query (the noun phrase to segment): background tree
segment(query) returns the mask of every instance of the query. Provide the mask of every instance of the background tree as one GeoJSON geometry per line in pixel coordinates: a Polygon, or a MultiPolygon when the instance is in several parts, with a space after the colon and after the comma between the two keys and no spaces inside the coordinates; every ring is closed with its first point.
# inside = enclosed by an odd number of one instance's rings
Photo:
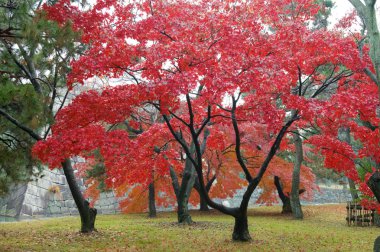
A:
{"type": "MultiPolygon", "coordinates": [[[[14,48],[12,52],[13,41],[22,41],[28,45],[20,44],[21,49],[28,48],[33,42],[26,42],[20,39],[21,36],[30,36],[30,30],[33,29],[30,25],[25,23],[28,7],[24,4],[18,5],[15,2],[10,1],[2,3],[0,10],[1,20],[0,29],[1,49],[0,54],[2,65],[0,72],[0,76],[2,85],[1,92],[1,115],[7,114],[9,118],[17,116],[19,122],[27,127],[31,130],[35,130],[44,125],[48,119],[44,110],[44,102],[40,95],[42,91],[39,83],[32,84],[31,82],[24,84],[25,80],[30,80],[32,77],[26,74],[27,69],[19,62],[20,58],[25,62],[25,58],[21,55],[20,51],[16,53],[14,48]]],[[[30,149],[34,142],[30,137],[29,134],[10,121],[7,117],[2,116],[0,119],[1,125],[1,143],[0,147],[2,156],[0,170],[0,194],[5,195],[8,191],[10,186],[16,183],[21,183],[29,181],[33,176],[38,176],[41,170],[33,168],[34,164],[30,154],[30,149]]]]}
{"type": "MultiPolygon", "coordinates": [[[[69,70],[69,61],[83,49],[74,43],[78,39],[77,34],[72,31],[70,24],[60,26],[55,22],[47,20],[45,13],[40,10],[43,1],[29,0],[26,1],[8,1],[3,3],[0,12],[3,17],[0,25],[1,35],[0,55],[2,63],[0,74],[3,81],[1,90],[2,94],[0,113],[1,117],[1,144],[1,155],[7,155],[16,159],[2,159],[1,171],[2,191],[6,191],[9,184],[30,180],[35,171],[36,164],[31,157],[31,147],[33,143],[44,139],[50,134],[50,125],[54,121],[55,115],[64,105],[70,92],[66,87],[66,77],[69,70]],[[6,178],[3,184],[4,173],[6,178]],[[9,172],[10,168],[13,172],[9,172]]],[[[77,183],[69,160],[65,160],[62,164],[65,175],[82,219],[82,232],[90,232],[94,230],[95,210],[89,208],[88,203],[83,197],[77,183]]],[[[42,170],[41,166],[38,173],[42,170]]]]}
{"type": "MultiPolygon", "coordinates": [[[[380,39],[379,30],[377,22],[376,7],[376,0],[366,0],[363,2],[355,0],[348,0],[353,5],[359,16],[363,24],[363,29],[362,36],[365,31],[367,36],[360,40],[359,44],[359,48],[363,51],[363,43],[367,37],[369,48],[369,54],[372,65],[366,66],[363,70],[375,84],[379,87],[380,85],[380,44],[379,46],[380,39]]],[[[368,181],[368,185],[375,195],[378,201],[380,202],[380,187],[378,186],[379,178],[379,174],[377,170],[379,161],[375,158],[373,161],[375,162],[376,171],[368,181]]],[[[375,132],[378,131],[377,124],[367,120],[364,120],[364,125],[368,127],[371,130],[375,132]]],[[[380,90],[377,97],[380,99],[380,90]]],[[[377,112],[378,107],[374,108],[377,112]]]]}
{"type": "Polygon", "coordinates": [[[365,73],[370,77],[372,81],[376,83],[377,86],[379,86],[380,74],[380,37],[379,30],[377,22],[376,8],[375,7],[377,0],[364,0],[363,2],[359,0],[348,0],[354,7],[365,26],[367,33],[368,41],[370,48],[369,56],[370,56],[373,66],[373,68],[364,68],[365,73]]]}

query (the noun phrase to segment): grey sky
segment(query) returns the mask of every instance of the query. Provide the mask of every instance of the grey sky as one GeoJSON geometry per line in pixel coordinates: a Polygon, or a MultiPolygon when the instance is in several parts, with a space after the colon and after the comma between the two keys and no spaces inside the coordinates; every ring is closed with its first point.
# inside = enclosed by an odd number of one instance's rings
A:
{"type": "MultiPolygon", "coordinates": [[[[353,10],[353,6],[351,4],[348,0],[333,0],[334,4],[335,3],[332,13],[330,21],[334,23],[335,21],[340,19],[341,18],[346,14],[353,10]]],[[[379,11],[380,2],[378,0],[376,5],[378,9],[377,10],[379,11]]],[[[378,13],[379,15],[379,12],[378,13]]]]}

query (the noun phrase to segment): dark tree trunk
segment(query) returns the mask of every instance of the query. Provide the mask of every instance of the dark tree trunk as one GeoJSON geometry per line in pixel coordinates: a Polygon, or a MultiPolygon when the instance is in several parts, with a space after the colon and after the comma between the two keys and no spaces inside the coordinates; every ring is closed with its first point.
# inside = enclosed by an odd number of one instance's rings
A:
{"type": "Polygon", "coordinates": [[[290,202],[292,210],[293,217],[296,219],[303,219],[303,214],[300,202],[299,195],[300,189],[299,191],[300,177],[300,170],[303,159],[303,154],[302,141],[298,133],[298,131],[295,131],[297,132],[293,134],[294,142],[296,149],[294,167],[292,177],[292,187],[290,195],[290,202]]]}
{"type": "Polygon", "coordinates": [[[183,176],[181,186],[179,184],[177,175],[174,170],[173,167],[170,167],[170,177],[171,175],[173,189],[175,193],[177,200],[178,207],[177,211],[178,223],[181,223],[190,224],[193,222],[190,215],[188,211],[188,199],[190,195],[191,191],[188,188],[188,184],[191,183],[191,176],[194,176],[195,171],[189,171],[188,169],[189,167],[185,165],[184,173],[183,176]]]}
{"type": "Polygon", "coordinates": [[[287,214],[292,213],[291,202],[290,204],[290,199],[289,197],[285,197],[287,198],[283,201],[282,212],[280,213],[285,214],[287,214]]]}
{"type": "Polygon", "coordinates": [[[279,197],[281,200],[283,205],[282,206],[282,212],[280,213],[285,214],[292,213],[292,207],[291,209],[290,199],[283,191],[282,184],[281,186],[280,178],[277,176],[275,176],[274,179],[274,183],[277,189],[279,197]]]}
{"type": "Polygon", "coordinates": [[[177,175],[173,167],[171,165],[169,169],[170,170],[170,174],[172,182],[172,186],[177,199],[178,199],[179,191],[179,184],[177,175]]]}
{"type": "MultiPolygon", "coordinates": [[[[178,179],[177,175],[172,167],[170,167],[170,175],[172,179],[172,183],[177,199],[178,209],[177,211],[178,219],[178,223],[189,224],[193,223],[192,219],[188,210],[188,203],[191,192],[197,179],[196,171],[195,170],[194,165],[191,160],[187,157],[185,162],[185,166],[182,177],[181,186],[179,186],[178,179]]],[[[204,152],[206,147],[206,141],[209,134],[209,130],[205,130],[203,143],[200,147],[200,152],[202,156],[204,152]]],[[[189,150],[191,153],[195,153],[195,147],[194,143],[192,143],[189,150]]],[[[207,202],[206,205],[207,208],[207,202]]]]}
{"type": "MultiPolygon", "coordinates": [[[[188,203],[191,192],[197,180],[197,176],[196,171],[192,162],[189,158],[186,158],[184,171],[183,174],[181,186],[179,192],[177,196],[178,208],[178,222],[181,223],[189,224],[193,223],[190,215],[188,209],[188,203]]],[[[202,144],[200,147],[200,155],[202,156],[205,150],[206,146],[206,141],[209,134],[208,130],[205,130],[204,139],[202,144]]],[[[195,154],[195,146],[193,142],[190,147],[190,152],[195,154]]],[[[207,208],[207,202],[206,205],[207,208]]]]}
{"type": "Polygon", "coordinates": [[[188,206],[189,194],[188,196],[185,192],[181,197],[178,198],[178,208],[177,212],[178,218],[178,223],[185,224],[192,224],[193,222],[193,221],[190,214],[188,210],[188,206]]]}
{"type": "Polygon", "coordinates": [[[206,200],[202,195],[203,194],[199,193],[200,199],[200,206],[199,210],[202,211],[209,211],[209,210],[206,200]]]}
{"type": "Polygon", "coordinates": [[[185,168],[183,174],[181,186],[179,191],[177,200],[178,204],[178,209],[177,213],[178,217],[178,222],[181,223],[185,224],[189,224],[193,223],[193,222],[188,210],[188,201],[193,187],[196,179],[195,170],[190,160],[187,158],[185,162],[185,168]]]}
{"type": "Polygon", "coordinates": [[[380,236],[378,236],[375,240],[374,245],[374,247],[373,251],[376,252],[380,252],[380,236]]]}
{"type": "Polygon", "coordinates": [[[188,211],[188,199],[190,195],[191,192],[188,187],[188,184],[191,183],[191,179],[188,177],[195,176],[195,171],[189,171],[185,168],[190,168],[187,166],[185,166],[184,173],[181,185],[181,188],[178,182],[178,178],[177,175],[174,170],[173,167],[170,167],[170,177],[171,175],[173,189],[175,193],[177,199],[178,209],[177,208],[178,223],[183,223],[190,224],[193,222],[190,215],[188,211]]]}
{"type": "Polygon", "coordinates": [[[376,210],[374,213],[373,220],[373,222],[375,226],[380,227],[380,216],[377,212],[376,210]]]}
{"type": "Polygon", "coordinates": [[[239,215],[235,216],[235,223],[232,238],[235,241],[243,241],[243,242],[252,240],[252,239],[249,233],[248,227],[248,223],[247,214],[246,210],[240,211],[241,212],[239,215]]]}
{"type": "Polygon", "coordinates": [[[380,201],[380,172],[378,171],[376,171],[369,179],[367,182],[368,187],[370,188],[379,203],[380,201]]]}
{"type": "Polygon", "coordinates": [[[91,208],[88,201],[84,199],[83,195],[77,183],[70,160],[66,159],[62,164],[63,169],[71,192],[79,212],[81,220],[81,233],[88,233],[96,230],[95,227],[95,222],[97,211],[95,208],[91,208]]]}
{"type": "Polygon", "coordinates": [[[155,197],[155,189],[154,182],[153,182],[149,184],[149,217],[156,217],[157,212],[156,214],[155,197]]]}
{"type": "MultiPolygon", "coordinates": [[[[209,209],[205,198],[200,191],[200,186],[199,181],[197,178],[194,184],[194,188],[197,192],[199,195],[200,201],[200,205],[199,210],[202,211],[209,211],[209,209]]],[[[207,192],[209,192],[209,189],[208,191],[206,187],[207,192]]]]}
{"type": "MultiPolygon", "coordinates": [[[[367,182],[368,187],[370,188],[378,202],[380,202],[380,172],[378,171],[376,171],[369,179],[367,182]]],[[[378,236],[375,241],[374,244],[374,252],[380,252],[380,236],[378,236]]],[[[379,226],[378,216],[376,212],[375,213],[374,219],[375,225],[379,226]]]]}

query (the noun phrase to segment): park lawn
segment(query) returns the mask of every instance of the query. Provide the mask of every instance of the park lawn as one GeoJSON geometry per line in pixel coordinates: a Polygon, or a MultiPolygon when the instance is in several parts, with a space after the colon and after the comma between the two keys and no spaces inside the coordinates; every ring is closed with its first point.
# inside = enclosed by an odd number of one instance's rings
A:
{"type": "Polygon", "coordinates": [[[99,215],[96,224],[98,232],[90,235],[79,234],[79,217],[66,217],[40,220],[24,221],[16,223],[0,223],[0,251],[180,251],[305,251],[372,251],[374,239],[380,235],[380,228],[374,227],[348,227],[345,221],[346,210],[344,205],[325,205],[321,206],[304,206],[305,219],[301,221],[294,220],[289,216],[280,215],[280,206],[254,208],[249,211],[249,228],[253,241],[249,243],[232,242],[231,237],[233,226],[233,218],[214,211],[205,214],[197,211],[192,212],[193,219],[196,223],[190,226],[176,225],[176,213],[159,213],[157,218],[149,218],[144,214],[112,215],[99,215]]]}

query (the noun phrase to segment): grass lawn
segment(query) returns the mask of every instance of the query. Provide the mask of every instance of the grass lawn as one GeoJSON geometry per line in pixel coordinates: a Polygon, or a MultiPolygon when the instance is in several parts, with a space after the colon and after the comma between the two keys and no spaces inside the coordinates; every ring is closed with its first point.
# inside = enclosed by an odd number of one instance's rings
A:
{"type": "Polygon", "coordinates": [[[144,214],[114,215],[99,215],[96,224],[99,232],[89,235],[85,235],[78,233],[80,223],[78,217],[68,217],[40,220],[24,221],[17,223],[0,223],[0,251],[180,251],[305,251],[372,251],[373,242],[376,237],[380,235],[380,229],[375,227],[348,227],[345,222],[345,205],[326,205],[322,206],[304,206],[305,219],[301,221],[292,220],[290,216],[280,215],[280,206],[255,208],[250,210],[249,229],[254,240],[249,243],[239,243],[231,241],[233,225],[233,218],[218,213],[213,211],[205,214],[197,211],[191,212],[196,224],[189,226],[183,226],[175,223],[176,217],[175,213],[160,213],[157,218],[151,219],[144,214]]]}

